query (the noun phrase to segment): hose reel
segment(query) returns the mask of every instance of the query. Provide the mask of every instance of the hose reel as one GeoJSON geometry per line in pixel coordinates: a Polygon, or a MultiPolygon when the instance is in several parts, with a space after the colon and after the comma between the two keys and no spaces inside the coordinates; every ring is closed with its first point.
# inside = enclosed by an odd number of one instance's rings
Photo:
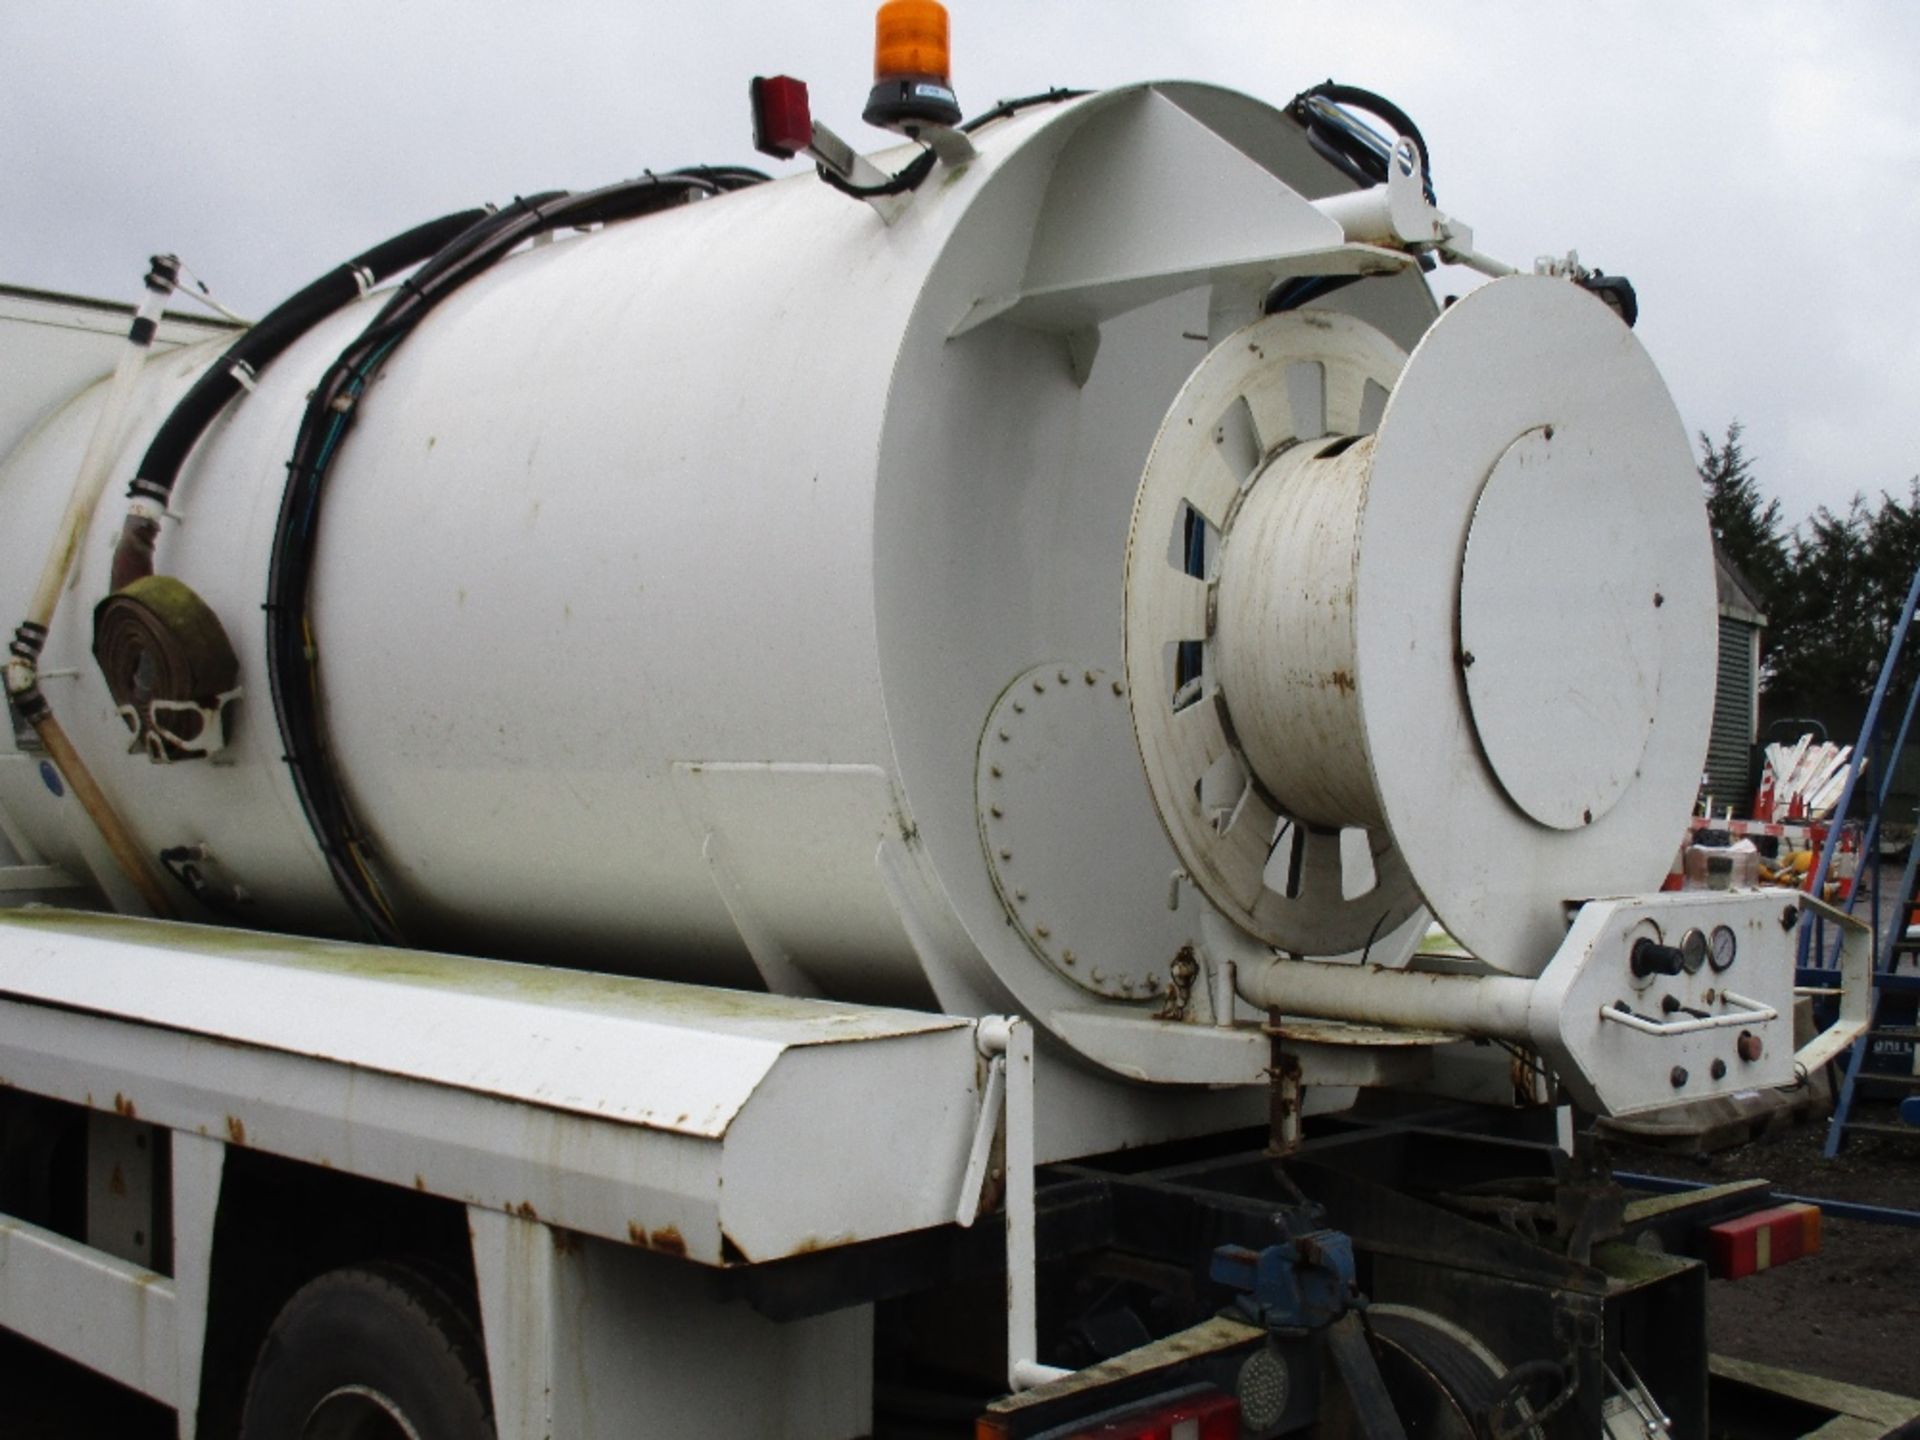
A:
{"type": "Polygon", "coordinates": [[[226,747],[227,709],[240,695],[238,659],[218,617],[190,587],[172,576],[150,575],[134,581],[101,602],[95,609],[93,651],[118,711],[132,734],[130,753],[144,752],[156,763],[208,757],[226,747]]]}
{"type": "Polygon", "coordinates": [[[1538,974],[1566,933],[1567,902],[1654,888],[1683,828],[1705,752],[1715,679],[1714,574],[1686,432],[1646,351],[1606,305],[1565,280],[1515,276],[1480,288],[1449,309],[1408,357],[1372,326],[1344,314],[1302,310],[1267,316],[1220,343],[1189,380],[1163,421],[1137,495],[1126,570],[1126,662],[1135,733],[1159,814],[1189,874],[1221,915],[1274,950],[1323,958],[1364,949],[1426,904],[1469,952],[1511,974],[1538,974]]]}

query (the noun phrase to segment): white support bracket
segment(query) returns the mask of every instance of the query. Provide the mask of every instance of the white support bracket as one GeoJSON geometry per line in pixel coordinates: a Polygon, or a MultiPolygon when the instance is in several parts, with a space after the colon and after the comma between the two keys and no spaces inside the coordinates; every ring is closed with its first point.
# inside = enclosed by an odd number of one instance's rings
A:
{"type": "Polygon", "coordinates": [[[1005,1105],[1007,1061],[1004,1052],[986,1056],[988,1062],[979,1113],[962,1182],[954,1220],[964,1228],[970,1228],[978,1217],[994,1139],[999,1130],[1005,1105]]]}
{"type": "Polygon", "coordinates": [[[0,1215],[0,1325],[178,1411],[178,1435],[189,1440],[197,1434],[197,1407],[204,1343],[213,1227],[225,1151],[222,1142],[177,1132],[173,1135],[174,1271],[172,1277],[11,1216],[0,1215]]]}
{"type": "Polygon", "coordinates": [[[213,1264],[214,1229],[222,1185],[227,1145],[209,1137],[175,1130],[170,1139],[174,1289],[177,1320],[175,1325],[177,1434],[180,1440],[195,1440],[213,1264]]]}
{"type": "MultiPolygon", "coordinates": [[[[1008,1382],[1014,1392],[1032,1388],[1071,1373],[1037,1361],[1036,1209],[1034,1179],[1035,1161],[1034,1138],[1033,1031],[1026,1022],[1010,1017],[994,1016],[981,1019],[975,1036],[981,1052],[997,1065],[1003,1078],[1004,1116],[1006,1258],[1008,1310],[1008,1382]]],[[[988,1087],[994,1084],[990,1068],[988,1087]]]]}
{"type": "Polygon", "coordinates": [[[564,1359],[555,1320],[563,1285],[552,1230],[537,1221],[470,1205],[468,1219],[498,1440],[551,1440],[557,1433],[555,1406],[560,1384],[557,1371],[564,1359]]]}
{"type": "Polygon", "coordinates": [[[1864,1025],[1863,926],[1824,906],[1819,911],[1843,926],[1843,975],[1852,1009],[1830,1030],[1797,1055],[1790,1049],[1794,905],[1820,902],[1758,891],[1692,891],[1590,900],[1580,905],[1559,948],[1535,978],[1509,974],[1457,974],[1262,957],[1250,941],[1236,958],[1238,991],[1251,1003],[1281,1013],[1411,1029],[1431,1029],[1531,1045],[1546,1059],[1577,1102],[1602,1115],[1623,1116],[1742,1090],[1790,1084],[1797,1064],[1810,1071],[1845,1048],[1864,1025]],[[1644,938],[1672,945],[1689,932],[1724,933],[1738,956],[1710,969],[1704,961],[1678,974],[1644,974],[1633,970],[1634,946],[1644,938]]]}
{"type": "MultiPolygon", "coordinates": [[[[811,143],[802,153],[850,184],[866,189],[887,184],[892,178],[823,123],[814,120],[811,129],[811,143]]],[[[911,192],[861,196],[885,224],[891,225],[911,203],[911,192]]]]}
{"type": "Polygon", "coordinates": [[[1794,1054],[1796,1068],[1809,1076],[1847,1051],[1869,1027],[1872,1007],[1872,932],[1864,921],[1810,894],[1799,894],[1804,924],[1810,912],[1838,928],[1841,939],[1838,963],[1840,985],[1839,1010],[1833,1022],[1794,1054]]]}

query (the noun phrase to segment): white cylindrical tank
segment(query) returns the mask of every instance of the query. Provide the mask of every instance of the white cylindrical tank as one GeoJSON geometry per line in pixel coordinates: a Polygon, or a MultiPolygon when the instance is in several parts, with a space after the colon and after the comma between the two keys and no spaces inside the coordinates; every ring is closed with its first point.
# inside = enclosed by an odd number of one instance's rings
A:
{"type": "MultiPolygon", "coordinates": [[[[1191,959],[1203,906],[1235,907],[1182,841],[1165,765],[1141,758],[1128,555],[1179,547],[1170,529],[1139,538],[1135,498],[1151,453],[1170,466],[1169,415],[1245,444],[1224,413],[1179,409],[1204,361],[1258,346],[1245,327],[1339,323],[1384,372],[1349,421],[1366,432],[1437,311],[1409,257],[1349,244],[1309,200],[1348,187],[1280,111],[1210,87],[1159,84],[1028,110],[978,131],[974,160],[941,168],[891,217],[806,177],[756,187],[528,249],[451,296],[386,361],[330,471],[310,593],[324,726],[355,817],[371,839],[408,940],[424,945],[693,980],[981,1013],[1021,1009],[1091,1061],[1136,1080],[1228,1083],[1258,1075],[1259,1044],[1224,1047],[1208,1025],[1148,1026],[1191,959]],[[1259,318],[1278,277],[1366,273],[1301,316],[1259,318]]],[[[98,517],[42,661],[46,693],[148,850],[199,846],[244,923],[348,934],[350,924],[289,779],[266,685],[261,604],[285,464],[308,390],[374,312],[372,299],[314,328],[210,429],[183,471],[158,559],[219,614],[239,656],[242,689],[218,760],[156,764],[127,750],[127,733],[89,656],[91,606],[105,594],[118,506],[98,517]]],[[[49,418],[0,467],[0,611],[19,609],[84,444],[93,401],[83,397],[49,418]]],[[[0,811],[33,853],[84,870],[85,830],[20,740],[0,766],[0,811]]],[[[204,347],[153,361],[115,475],[125,480],[165,412],[218,350],[204,347]]],[[[1657,721],[1705,744],[1697,692],[1664,630],[1653,636],[1657,721]]],[[[1384,928],[1357,929],[1379,958],[1424,925],[1417,868],[1384,928]]],[[[1703,523],[1658,564],[1700,560],[1699,577],[1662,582],[1692,622],[1707,584],[1703,523]]],[[[1326,824],[1391,825],[1401,800],[1370,794],[1326,824]]],[[[1654,418],[1663,482],[1689,467],[1684,434],[1654,418]]],[[[1655,885],[1669,858],[1657,848],[1607,872],[1655,885]]],[[[1651,810],[1677,823],[1689,802],[1663,771],[1651,810]]],[[[1379,771],[1352,745],[1336,756],[1351,786],[1379,771]]],[[[1368,638],[1361,661],[1382,704],[1393,687],[1368,638]]],[[[1444,580],[1423,580],[1414,604],[1454,606],[1444,580]]],[[[1265,641],[1246,642],[1228,670],[1258,673],[1265,641]]],[[[1362,948],[1343,920],[1321,953],[1362,948]]],[[[1215,643],[1211,627],[1161,641],[1215,643]]]]}

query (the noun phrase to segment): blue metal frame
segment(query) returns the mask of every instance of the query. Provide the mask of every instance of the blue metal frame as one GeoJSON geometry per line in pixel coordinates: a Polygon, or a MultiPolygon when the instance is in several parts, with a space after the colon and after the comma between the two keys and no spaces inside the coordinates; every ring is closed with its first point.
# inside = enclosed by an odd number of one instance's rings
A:
{"type": "MultiPolygon", "coordinates": [[[[1789,1203],[1804,1203],[1817,1206],[1823,1214],[1832,1218],[1893,1225],[1906,1228],[1920,1228],[1920,1211],[1835,1200],[1821,1197],[1789,1194],[1769,1191],[1764,1202],[1755,1204],[1754,1209],[1789,1203]]],[[[1706,1189],[1721,1182],[1695,1181],[1637,1173],[1615,1171],[1613,1178],[1627,1188],[1662,1194],[1685,1193],[1706,1189]]]]}
{"type": "MultiPolygon", "coordinates": [[[[1828,1159],[1836,1155],[1844,1140],[1856,1089],[1900,940],[1904,937],[1920,859],[1920,838],[1911,846],[1891,915],[1883,918],[1882,888],[1878,882],[1878,839],[1897,764],[1920,706],[1920,679],[1913,686],[1891,746],[1883,747],[1881,714],[1920,599],[1920,566],[1916,566],[1899,620],[1896,624],[1848,768],[1847,779],[1811,881],[1811,893],[1820,896],[1851,809],[1858,781],[1869,760],[1879,768],[1872,808],[1861,842],[1861,865],[1873,872],[1874,883],[1868,888],[1858,876],[1842,907],[1851,915],[1864,889],[1872,889],[1871,915],[1873,992],[1868,1008],[1868,1030],[1851,1047],[1822,1152],[1828,1159]]],[[[1838,964],[1839,936],[1828,954],[1825,924],[1816,917],[1811,925],[1803,926],[1798,943],[1796,978],[1803,983],[1831,980],[1838,964]]]]}

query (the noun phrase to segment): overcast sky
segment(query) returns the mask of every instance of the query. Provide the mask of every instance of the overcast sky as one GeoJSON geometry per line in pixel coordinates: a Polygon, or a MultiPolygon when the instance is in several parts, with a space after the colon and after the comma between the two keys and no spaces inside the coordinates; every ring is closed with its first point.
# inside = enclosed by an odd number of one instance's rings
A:
{"type": "MultiPolygon", "coordinates": [[[[1278,103],[1328,75],[1394,98],[1426,133],[1441,207],[1473,224],[1480,248],[1519,264],[1566,248],[1637,283],[1643,339],[1665,372],[1689,428],[1719,434],[1738,417],[1762,482],[1792,520],[1863,490],[1901,492],[1920,467],[1920,288],[1909,256],[1920,222],[1920,4],[1664,0],[1654,3],[1121,0],[953,0],[955,85],[969,114],[1011,94],[1170,77],[1224,83],[1278,103]]],[[[470,204],[698,161],[752,161],[744,89],[753,73],[792,73],[810,82],[816,115],[865,148],[884,138],[858,121],[870,77],[872,5],[860,0],[771,5],[729,0],[326,0],[0,0],[0,281],[131,300],[149,251],[175,250],[230,303],[254,315],[337,261],[421,219],[470,204]]]]}

